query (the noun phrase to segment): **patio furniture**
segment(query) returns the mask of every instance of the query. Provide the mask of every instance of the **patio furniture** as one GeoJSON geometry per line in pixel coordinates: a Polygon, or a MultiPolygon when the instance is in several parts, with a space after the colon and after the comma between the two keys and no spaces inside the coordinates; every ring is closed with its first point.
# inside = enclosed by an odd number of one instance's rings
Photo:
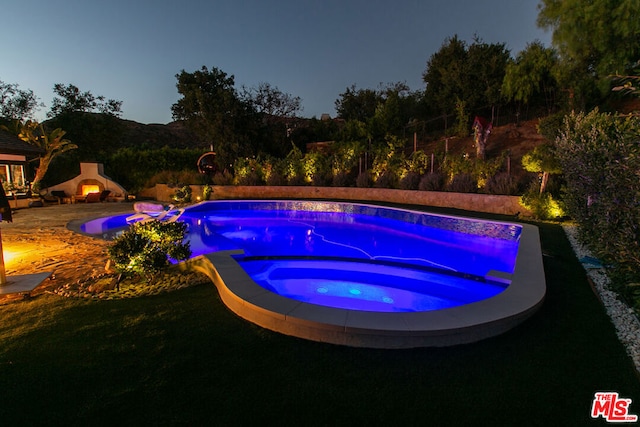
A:
{"type": "Polygon", "coordinates": [[[65,203],[70,203],[72,198],[68,195],[67,195],[65,191],[59,190],[54,190],[52,191],[51,191],[50,195],[45,195],[44,197],[45,201],[57,201],[59,205],[60,204],[65,203]]]}
{"type": "Polygon", "coordinates": [[[99,201],[101,202],[105,202],[107,198],[111,193],[111,191],[109,190],[103,190],[100,194],[99,201]]]}
{"type": "Polygon", "coordinates": [[[166,206],[162,204],[147,202],[136,202],[134,205],[134,209],[136,213],[126,218],[127,223],[136,222],[144,222],[154,220],[172,222],[177,220],[184,211],[184,209],[175,208],[175,206],[171,204],[166,206]]]}
{"type": "Polygon", "coordinates": [[[89,193],[84,196],[76,196],[75,198],[76,202],[81,201],[81,202],[90,203],[104,202],[108,196],[112,192],[109,190],[104,190],[98,193],[99,192],[89,193]]]}

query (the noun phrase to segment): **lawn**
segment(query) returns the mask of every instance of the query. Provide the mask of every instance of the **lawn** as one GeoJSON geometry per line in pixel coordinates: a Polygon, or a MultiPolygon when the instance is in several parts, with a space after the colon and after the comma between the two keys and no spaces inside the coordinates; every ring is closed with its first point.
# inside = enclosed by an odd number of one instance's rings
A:
{"type": "Polygon", "coordinates": [[[543,223],[540,227],[548,291],[544,306],[531,318],[506,334],[477,343],[446,348],[426,348],[406,350],[377,350],[350,348],[307,341],[270,332],[238,318],[222,304],[213,285],[202,285],[162,295],[125,300],[89,301],[45,295],[26,301],[0,306],[0,422],[5,426],[30,425],[393,425],[597,425],[605,422],[589,418],[595,391],[617,391],[621,397],[632,399],[631,413],[640,414],[640,381],[632,364],[615,335],[614,328],[594,294],[559,225],[543,223]]]}

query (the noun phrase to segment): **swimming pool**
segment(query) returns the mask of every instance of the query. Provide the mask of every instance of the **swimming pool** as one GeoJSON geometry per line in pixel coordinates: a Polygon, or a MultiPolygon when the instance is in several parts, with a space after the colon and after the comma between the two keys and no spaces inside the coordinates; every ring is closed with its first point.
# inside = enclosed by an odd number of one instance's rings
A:
{"type": "MultiPolygon", "coordinates": [[[[529,225],[486,221],[371,205],[339,202],[233,200],[200,203],[186,209],[181,218],[188,226],[195,266],[209,274],[218,287],[225,303],[237,314],[262,326],[292,335],[341,344],[380,347],[402,347],[422,345],[446,345],[472,341],[503,332],[528,317],[542,302],[545,289],[537,229],[529,225]],[[531,296],[522,302],[523,293],[531,296]]],[[[120,216],[84,223],[82,231],[102,235],[122,227],[120,216]]]]}

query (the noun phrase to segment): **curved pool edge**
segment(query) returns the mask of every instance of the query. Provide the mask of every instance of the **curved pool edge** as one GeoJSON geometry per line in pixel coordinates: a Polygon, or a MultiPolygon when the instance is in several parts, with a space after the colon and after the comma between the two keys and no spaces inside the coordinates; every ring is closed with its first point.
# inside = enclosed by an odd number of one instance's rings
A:
{"type": "Polygon", "coordinates": [[[404,313],[373,312],[342,309],[305,303],[278,295],[263,288],[253,281],[232,256],[244,253],[240,251],[222,251],[202,255],[180,264],[180,268],[197,270],[207,275],[216,286],[223,302],[230,310],[242,318],[270,330],[284,334],[315,341],[356,347],[387,348],[441,347],[475,342],[502,334],[520,324],[535,313],[544,302],[546,287],[538,227],[527,224],[519,224],[523,226],[514,274],[510,276],[511,284],[506,290],[491,298],[466,305],[440,310],[404,313]]]}

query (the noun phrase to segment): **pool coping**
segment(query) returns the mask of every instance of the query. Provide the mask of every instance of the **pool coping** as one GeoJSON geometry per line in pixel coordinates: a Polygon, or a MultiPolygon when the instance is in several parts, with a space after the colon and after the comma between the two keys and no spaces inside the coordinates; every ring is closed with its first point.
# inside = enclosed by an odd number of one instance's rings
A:
{"type": "MultiPolygon", "coordinates": [[[[269,291],[255,283],[232,256],[242,254],[243,250],[221,251],[198,256],[181,264],[182,269],[194,269],[207,275],[216,286],[224,304],[237,315],[262,327],[284,334],[321,342],[357,347],[387,348],[440,347],[474,342],[501,334],[513,328],[534,314],[544,301],[546,290],[546,284],[538,228],[534,225],[517,223],[522,227],[519,247],[513,275],[508,275],[512,283],[502,293],[487,299],[466,305],[446,309],[420,312],[397,313],[350,310],[317,305],[303,302],[284,297],[269,291]]],[[[506,278],[503,272],[489,272],[491,276],[506,278]]]]}

